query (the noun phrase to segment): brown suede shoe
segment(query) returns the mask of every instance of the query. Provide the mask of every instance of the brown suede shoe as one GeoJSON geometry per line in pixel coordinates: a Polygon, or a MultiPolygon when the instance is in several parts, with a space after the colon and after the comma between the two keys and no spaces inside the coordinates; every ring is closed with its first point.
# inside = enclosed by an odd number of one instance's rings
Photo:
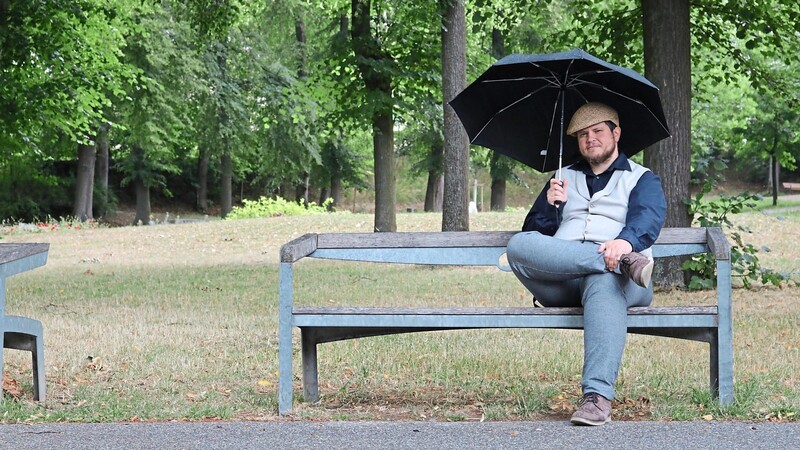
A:
{"type": "Polygon", "coordinates": [[[584,394],[578,409],[572,416],[570,422],[575,425],[583,425],[596,426],[611,422],[611,401],[599,394],[593,392],[584,394]]]}
{"type": "Polygon", "coordinates": [[[645,288],[650,285],[654,264],[654,262],[638,252],[632,252],[622,256],[620,260],[620,271],[631,279],[637,284],[645,288]]]}

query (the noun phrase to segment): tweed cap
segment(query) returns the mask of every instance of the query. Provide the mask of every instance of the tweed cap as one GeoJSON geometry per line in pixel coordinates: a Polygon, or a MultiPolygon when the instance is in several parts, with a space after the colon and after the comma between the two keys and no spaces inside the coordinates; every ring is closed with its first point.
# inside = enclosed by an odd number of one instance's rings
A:
{"type": "Polygon", "coordinates": [[[615,125],[619,126],[619,120],[617,112],[612,108],[602,103],[596,102],[589,102],[578,109],[573,115],[567,129],[567,134],[575,136],[578,131],[598,123],[608,121],[612,121],[615,125]]]}

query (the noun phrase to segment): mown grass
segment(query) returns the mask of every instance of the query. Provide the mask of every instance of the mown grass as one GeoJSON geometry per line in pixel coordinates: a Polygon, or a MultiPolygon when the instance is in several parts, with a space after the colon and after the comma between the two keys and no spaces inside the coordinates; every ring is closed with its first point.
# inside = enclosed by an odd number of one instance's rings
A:
{"type": "MultiPolygon", "coordinates": [[[[48,400],[33,403],[29,353],[5,349],[7,378],[21,383],[19,396],[5,395],[2,421],[93,421],[235,419],[277,420],[277,259],[280,245],[306,232],[372,231],[372,215],[332,214],[169,225],[12,234],[2,242],[50,242],[51,250],[47,266],[8,279],[7,313],[35,317],[44,323],[48,400]]],[[[480,420],[560,419],[570,414],[578,398],[583,336],[577,331],[541,330],[469,330],[380,337],[326,344],[320,348],[320,403],[311,405],[300,402],[299,357],[295,359],[295,419],[480,420]]],[[[722,411],[708,395],[708,345],[686,341],[630,335],[619,380],[615,419],[696,420],[709,419],[796,420],[800,413],[800,287],[735,289],[736,404],[722,411]]],[[[489,268],[438,268],[317,261],[304,261],[296,267],[296,303],[308,305],[423,305],[516,306],[529,304],[530,297],[512,275],[489,268]]],[[[764,266],[798,274],[796,245],[800,232],[800,216],[775,217],[754,212],[736,216],[736,222],[755,230],[746,240],[773,249],[760,255],[764,266]]],[[[516,230],[526,211],[472,215],[471,230],[516,230]]],[[[398,216],[399,231],[438,231],[441,225],[439,214],[402,214],[398,216]]],[[[712,304],[714,292],[657,292],[656,304],[712,304]]]]}

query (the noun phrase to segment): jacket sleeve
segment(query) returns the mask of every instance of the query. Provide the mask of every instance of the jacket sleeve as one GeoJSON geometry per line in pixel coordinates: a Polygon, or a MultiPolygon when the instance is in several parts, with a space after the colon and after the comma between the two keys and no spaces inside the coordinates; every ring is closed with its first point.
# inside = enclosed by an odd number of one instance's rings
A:
{"type": "Polygon", "coordinates": [[[555,234],[560,224],[560,210],[547,202],[547,191],[549,188],[549,179],[533,204],[525,219],[522,229],[522,231],[537,231],[545,235],[551,236],[555,234]]]}
{"type": "Polygon", "coordinates": [[[631,243],[634,252],[639,252],[652,246],[659,235],[665,221],[667,205],[660,178],[651,171],[647,171],[639,180],[637,184],[631,192],[625,226],[617,237],[631,243]]]}

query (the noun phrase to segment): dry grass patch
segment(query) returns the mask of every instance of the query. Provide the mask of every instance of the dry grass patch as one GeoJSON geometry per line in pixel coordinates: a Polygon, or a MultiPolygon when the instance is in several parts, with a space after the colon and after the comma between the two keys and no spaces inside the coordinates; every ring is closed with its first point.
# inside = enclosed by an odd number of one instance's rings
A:
{"type": "MultiPolygon", "coordinates": [[[[50,242],[51,250],[47,266],[9,279],[8,313],[34,317],[44,322],[48,400],[41,405],[32,401],[29,353],[5,350],[7,376],[20,383],[20,395],[3,402],[4,421],[93,421],[221,418],[275,420],[276,416],[277,362],[277,264],[280,245],[307,232],[370,232],[373,218],[369,215],[319,215],[16,235],[3,238],[7,242],[50,242]]],[[[582,334],[577,331],[541,330],[470,330],[378,337],[323,345],[320,351],[320,404],[295,403],[296,417],[314,419],[468,420],[561,418],[570,413],[577,398],[582,358],[582,334]]],[[[800,335],[799,288],[765,288],[752,291],[734,290],[737,406],[720,412],[708,395],[708,349],[705,344],[631,335],[619,378],[618,419],[696,419],[706,416],[748,419],[793,419],[799,412],[800,335]]],[[[429,267],[305,261],[295,271],[298,304],[527,306],[531,298],[512,275],[485,268],[429,267]]],[[[797,272],[797,258],[792,255],[800,220],[792,216],[783,221],[756,212],[739,218],[756,231],[751,242],[770,246],[773,251],[761,255],[764,266],[797,272]]],[[[471,230],[516,230],[526,212],[511,213],[484,213],[472,216],[471,230]]],[[[442,218],[437,214],[400,214],[397,221],[400,231],[439,231],[442,218]]],[[[657,292],[656,304],[714,304],[715,292],[657,292]]]]}

